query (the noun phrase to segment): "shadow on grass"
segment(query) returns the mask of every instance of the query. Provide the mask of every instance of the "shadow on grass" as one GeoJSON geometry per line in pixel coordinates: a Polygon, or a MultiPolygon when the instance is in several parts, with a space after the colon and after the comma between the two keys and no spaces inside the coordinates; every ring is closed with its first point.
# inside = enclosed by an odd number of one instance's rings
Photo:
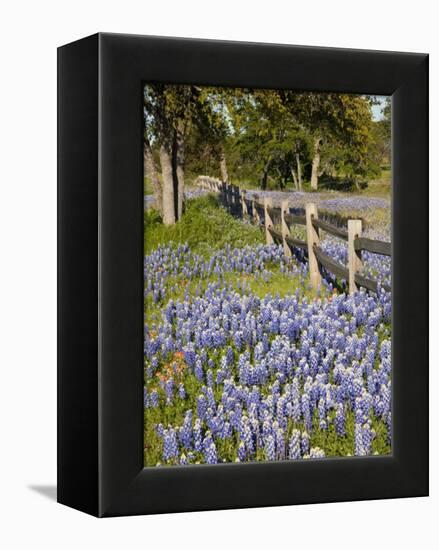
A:
{"type": "Polygon", "coordinates": [[[319,180],[319,186],[320,190],[325,189],[336,191],[345,192],[357,192],[366,189],[368,185],[366,181],[361,181],[356,184],[352,179],[348,178],[321,176],[319,180]]]}

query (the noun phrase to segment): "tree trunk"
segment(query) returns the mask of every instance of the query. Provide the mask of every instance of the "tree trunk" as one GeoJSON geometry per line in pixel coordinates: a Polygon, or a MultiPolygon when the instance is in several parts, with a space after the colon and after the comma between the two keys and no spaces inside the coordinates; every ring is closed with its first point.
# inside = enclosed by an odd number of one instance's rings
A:
{"type": "Polygon", "coordinates": [[[297,173],[298,187],[301,192],[303,188],[302,181],[302,174],[300,157],[299,153],[296,153],[297,173]]]}
{"type": "Polygon", "coordinates": [[[294,166],[291,166],[291,172],[293,180],[295,187],[296,190],[299,190],[298,180],[294,166]]]}
{"type": "Polygon", "coordinates": [[[181,218],[183,212],[184,198],[184,190],[185,186],[184,173],[185,152],[184,133],[180,128],[176,133],[175,140],[175,167],[177,187],[176,216],[177,220],[181,218]]]}
{"type": "Polygon", "coordinates": [[[158,211],[162,214],[163,209],[162,200],[162,187],[158,176],[157,169],[155,164],[151,147],[149,141],[145,139],[144,144],[144,175],[147,175],[149,178],[153,187],[154,194],[158,211]]]}
{"type": "Polygon", "coordinates": [[[311,190],[318,190],[319,165],[320,167],[320,150],[321,138],[317,137],[314,142],[314,154],[312,162],[311,183],[311,190]]]}
{"type": "Polygon", "coordinates": [[[220,156],[220,164],[221,180],[226,183],[228,182],[228,174],[226,160],[225,154],[223,149],[221,149],[220,156]]]}
{"type": "Polygon", "coordinates": [[[278,167],[276,167],[276,169],[278,176],[278,185],[281,190],[283,189],[283,174],[280,168],[278,167]]]}
{"type": "Polygon", "coordinates": [[[263,172],[260,183],[262,189],[266,191],[267,185],[268,172],[271,161],[271,159],[269,159],[266,163],[264,167],[263,172]]]}
{"type": "Polygon", "coordinates": [[[162,200],[163,210],[162,216],[164,225],[174,225],[176,220],[175,213],[174,182],[174,175],[172,157],[172,153],[169,147],[162,144],[160,147],[160,158],[163,182],[163,196],[162,200]]]}

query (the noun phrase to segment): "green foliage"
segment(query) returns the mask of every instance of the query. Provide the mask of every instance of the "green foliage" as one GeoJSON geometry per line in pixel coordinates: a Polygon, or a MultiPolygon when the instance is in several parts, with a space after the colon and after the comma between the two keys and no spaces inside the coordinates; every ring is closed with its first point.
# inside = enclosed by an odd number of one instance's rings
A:
{"type": "Polygon", "coordinates": [[[381,159],[376,146],[376,137],[373,133],[371,107],[368,99],[360,95],[323,93],[319,94],[310,93],[300,94],[285,92],[286,102],[288,106],[313,138],[320,141],[321,167],[321,173],[334,177],[342,177],[352,180],[359,188],[359,181],[378,175],[381,159]]]}
{"type": "MultiPolygon", "coordinates": [[[[390,100],[383,107],[383,120],[373,121],[371,107],[374,98],[351,94],[295,92],[289,91],[221,88],[205,86],[152,84],[146,86],[144,94],[145,134],[155,151],[162,142],[171,141],[177,132],[184,137],[185,170],[188,176],[194,178],[201,174],[220,177],[220,159],[226,157],[229,179],[244,182],[267,189],[302,188],[310,178],[312,160],[317,151],[320,155],[319,176],[323,176],[322,183],[339,180],[350,183],[359,190],[369,180],[379,176],[381,163],[390,161],[390,100]]],[[[349,190],[349,186],[343,185],[340,189],[349,190]]]]}
{"type": "Polygon", "coordinates": [[[301,170],[307,169],[310,147],[309,137],[303,129],[299,122],[285,106],[281,97],[277,91],[259,90],[240,95],[240,100],[235,102],[230,112],[235,130],[232,148],[240,152],[238,163],[234,163],[233,168],[241,168],[242,161],[250,165],[259,178],[260,186],[265,189],[270,187],[270,181],[276,183],[276,187],[281,189],[287,186],[292,179],[292,170],[297,170],[297,158],[302,162],[301,170]]]}
{"type": "Polygon", "coordinates": [[[390,164],[391,156],[391,103],[390,98],[387,97],[382,111],[383,119],[374,122],[373,129],[374,140],[382,162],[390,164]]]}
{"type": "Polygon", "coordinates": [[[190,85],[147,84],[144,89],[144,110],[145,136],[150,142],[171,146],[176,132],[189,133],[192,125],[198,123],[203,124],[209,111],[198,87],[190,85]]]}
{"type": "Polygon", "coordinates": [[[217,197],[213,195],[209,195],[189,200],[186,204],[186,209],[181,219],[174,226],[164,226],[158,213],[154,210],[147,211],[144,216],[144,234],[145,254],[160,246],[171,242],[178,243],[183,243],[187,242],[194,252],[207,255],[213,250],[223,249],[227,244],[233,247],[240,247],[250,244],[264,243],[264,238],[259,228],[251,225],[246,225],[234,218],[219,206],[217,197]]]}

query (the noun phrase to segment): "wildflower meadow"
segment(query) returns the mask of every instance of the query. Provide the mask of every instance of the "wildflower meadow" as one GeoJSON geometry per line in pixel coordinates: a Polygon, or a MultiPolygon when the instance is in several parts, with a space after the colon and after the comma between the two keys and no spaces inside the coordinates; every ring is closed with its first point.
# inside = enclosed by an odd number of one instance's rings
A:
{"type": "MultiPolygon", "coordinates": [[[[159,90],[145,91],[145,121],[151,154],[146,160],[144,287],[144,464],[148,467],[356,457],[390,454],[392,449],[392,332],[391,257],[365,251],[361,254],[363,274],[377,281],[376,293],[362,287],[351,293],[346,281],[324,269],[318,289],[311,286],[307,251],[297,249],[287,256],[281,243],[267,242],[263,230],[247,219],[236,217],[223,206],[217,195],[196,186],[196,175],[201,171],[199,154],[194,151],[200,131],[187,139],[186,164],[193,163],[193,177],[187,170],[183,204],[173,223],[164,223],[169,213],[160,208],[157,184],[166,192],[166,181],[151,171],[152,163],[165,162],[162,148],[159,152],[161,126],[155,125],[159,90]]],[[[219,154],[208,162],[224,163],[223,152],[231,151],[228,178],[235,173],[250,195],[269,196],[274,205],[288,199],[292,211],[301,213],[309,201],[329,215],[338,214],[341,219],[362,218],[364,237],[391,242],[390,213],[391,209],[389,176],[361,175],[370,184],[337,190],[323,183],[316,191],[305,182],[312,177],[313,142],[308,142],[302,125],[296,127],[295,139],[300,142],[302,188],[294,186],[298,176],[279,185],[276,170],[285,156],[283,149],[268,171],[266,188],[242,173],[244,163],[251,174],[252,167],[247,145],[228,128],[234,120],[247,120],[249,134],[259,122],[251,110],[268,108],[259,95],[249,100],[242,94],[233,104],[228,96],[219,99],[215,91],[201,98],[195,89],[195,99],[203,114],[213,100],[230,107],[219,154]]],[[[348,244],[321,231],[320,248],[341,266],[348,266],[348,244]]],[[[211,116],[218,130],[221,109],[213,110],[211,116]]],[[[331,146],[339,151],[343,144],[334,138],[331,146]]],[[[368,104],[354,104],[351,109],[369,109],[368,104]]],[[[335,154],[322,146],[321,156],[335,154]]],[[[282,120],[292,121],[293,108],[282,120]]],[[[290,159],[297,167],[296,152],[290,159]]],[[[210,142],[218,144],[217,132],[210,142]]]]}

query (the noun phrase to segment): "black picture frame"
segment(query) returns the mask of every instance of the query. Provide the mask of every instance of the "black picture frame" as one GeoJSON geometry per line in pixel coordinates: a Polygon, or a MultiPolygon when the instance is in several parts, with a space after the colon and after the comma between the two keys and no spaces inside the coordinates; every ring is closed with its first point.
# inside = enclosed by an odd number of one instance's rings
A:
{"type": "Polygon", "coordinates": [[[123,35],[100,33],[58,49],[58,501],[97,516],[108,516],[419,496],[428,495],[428,55],[422,54],[385,52],[123,35]],[[143,468],[143,216],[142,87],[147,81],[372,94],[392,96],[393,245],[393,317],[392,326],[393,386],[393,455],[282,462],[143,468]]]}

